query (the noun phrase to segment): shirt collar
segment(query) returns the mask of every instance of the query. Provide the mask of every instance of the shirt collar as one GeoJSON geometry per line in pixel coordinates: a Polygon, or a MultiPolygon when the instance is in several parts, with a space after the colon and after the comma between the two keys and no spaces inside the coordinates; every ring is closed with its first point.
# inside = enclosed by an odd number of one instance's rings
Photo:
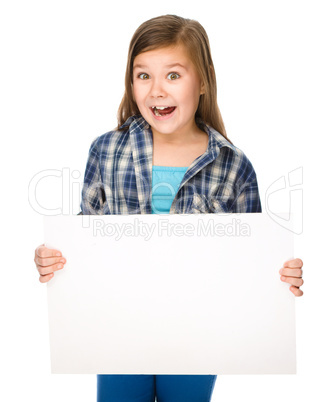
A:
{"type": "MultiPolygon", "coordinates": [[[[199,117],[196,120],[197,125],[208,134],[209,138],[208,146],[207,150],[210,151],[215,150],[215,147],[221,148],[225,146],[231,149],[238,155],[238,152],[235,146],[228,141],[223,135],[207,124],[199,117]]],[[[138,114],[129,117],[119,128],[123,128],[129,126],[130,131],[138,129],[144,130],[150,127],[149,123],[144,119],[142,115],[138,114]]]]}

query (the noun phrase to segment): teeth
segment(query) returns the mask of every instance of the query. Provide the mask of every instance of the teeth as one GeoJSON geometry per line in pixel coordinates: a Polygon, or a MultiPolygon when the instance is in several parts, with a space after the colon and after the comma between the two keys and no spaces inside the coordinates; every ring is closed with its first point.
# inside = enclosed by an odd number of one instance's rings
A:
{"type": "Polygon", "coordinates": [[[155,109],[159,109],[162,110],[168,107],[156,107],[155,105],[155,109]]]}

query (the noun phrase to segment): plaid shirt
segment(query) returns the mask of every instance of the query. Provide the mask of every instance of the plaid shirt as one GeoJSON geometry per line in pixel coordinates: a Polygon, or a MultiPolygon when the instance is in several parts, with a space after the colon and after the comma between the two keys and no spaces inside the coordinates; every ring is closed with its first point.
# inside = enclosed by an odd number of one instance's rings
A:
{"type": "MultiPolygon", "coordinates": [[[[152,171],[153,137],[151,127],[141,115],[136,115],[130,117],[121,127],[127,126],[124,131],[114,130],[97,137],[92,143],[89,152],[82,191],[81,214],[87,215],[92,214],[151,214],[152,188],[152,171]]],[[[230,143],[217,131],[197,117],[196,122],[200,128],[209,134],[209,140],[206,152],[194,160],[188,168],[173,200],[169,214],[206,213],[237,213],[262,212],[255,171],[251,163],[242,151],[230,143]]]]}

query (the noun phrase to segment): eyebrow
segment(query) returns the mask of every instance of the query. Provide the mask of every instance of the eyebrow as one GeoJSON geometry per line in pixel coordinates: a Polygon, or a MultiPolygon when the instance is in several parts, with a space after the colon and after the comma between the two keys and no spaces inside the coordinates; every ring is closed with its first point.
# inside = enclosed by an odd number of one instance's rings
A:
{"type": "MultiPolygon", "coordinates": [[[[169,64],[165,66],[167,68],[180,67],[186,70],[187,70],[187,68],[181,64],[179,63],[171,63],[173,64],[169,64]]],[[[133,68],[133,70],[137,68],[147,68],[147,66],[140,64],[136,64],[133,68]]]]}

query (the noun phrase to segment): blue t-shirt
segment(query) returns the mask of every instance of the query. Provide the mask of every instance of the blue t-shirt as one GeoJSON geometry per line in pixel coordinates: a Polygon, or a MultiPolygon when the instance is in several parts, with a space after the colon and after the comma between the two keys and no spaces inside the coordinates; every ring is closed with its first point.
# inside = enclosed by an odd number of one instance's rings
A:
{"type": "Polygon", "coordinates": [[[173,200],[178,190],[178,189],[188,167],[181,167],[159,166],[153,166],[152,171],[152,214],[168,214],[173,200]]]}

